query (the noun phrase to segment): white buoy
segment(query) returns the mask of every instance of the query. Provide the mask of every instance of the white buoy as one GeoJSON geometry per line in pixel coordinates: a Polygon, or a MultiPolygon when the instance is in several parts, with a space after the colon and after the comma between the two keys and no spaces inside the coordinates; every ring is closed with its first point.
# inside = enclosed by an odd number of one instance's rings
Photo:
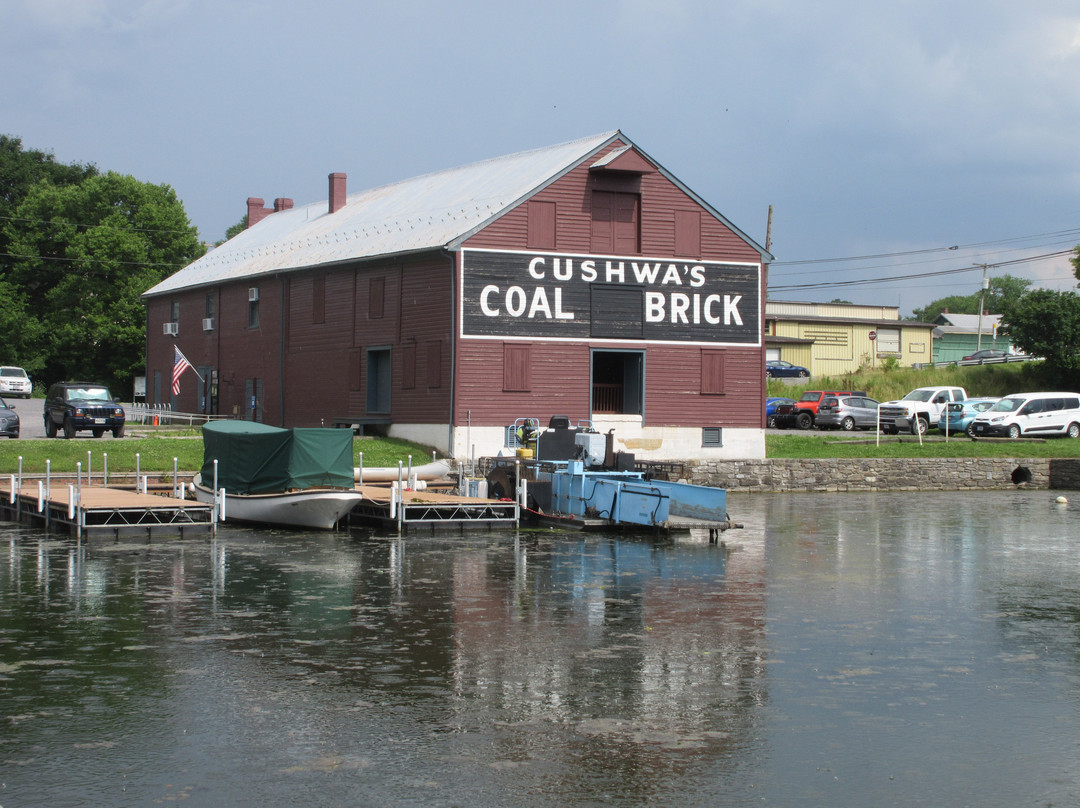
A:
{"type": "Polygon", "coordinates": [[[1064,496],[1058,496],[1055,501],[1058,504],[1066,504],[1068,503],[1068,499],[1064,496]]]}

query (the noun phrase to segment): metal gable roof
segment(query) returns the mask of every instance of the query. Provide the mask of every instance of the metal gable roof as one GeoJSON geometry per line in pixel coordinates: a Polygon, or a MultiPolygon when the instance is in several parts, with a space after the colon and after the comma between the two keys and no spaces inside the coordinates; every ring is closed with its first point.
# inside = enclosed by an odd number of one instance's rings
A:
{"type": "MultiPolygon", "coordinates": [[[[560,144],[491,159],[348,195],[343,207],[331,215],[327,200],[273,213],[145,292],[142,297],[151,297],[191,288],[364,259],[446,248],[451,250],[509,209],[556,180],[609,143],[618,140],[628,148],[639,148],[617,130],[560,144]]],[[[765,251],[662,168],[658,169],[765,256],[765,251]]]]}
{"type": "Polygon", "coordinates": [[[550,182],[620,134],[614,131],[544,148],[509,155],[430,174],[349,195],[344,206],[331,215],[326,200],[273,213],[145,292],[144,298],[185,289],[302,268],[445,247],[470,235],[496,216],[550,182]]]}

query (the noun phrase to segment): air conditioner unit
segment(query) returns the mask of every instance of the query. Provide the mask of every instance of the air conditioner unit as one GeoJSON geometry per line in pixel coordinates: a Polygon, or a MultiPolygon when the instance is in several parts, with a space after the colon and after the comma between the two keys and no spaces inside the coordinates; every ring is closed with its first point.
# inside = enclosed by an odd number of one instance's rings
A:
{"type": "Polygon", "coordinates": [[[163,325],[163,331],[164,335],[171,336],[178,336],[178,322],[165,322],[163,325]]]}
{"type": "Polygon", "coordinates": [[[259,300],[259,289],[256,287],[249,288],[248,297],[249,302],[255,302],[259,300]]]}
{"type": "Polygon", "coordinates": [[[214,318],[210,317],[211,318],[204,318],[202,321],[202,329],[205,331],[214,331],[214,318]]]}

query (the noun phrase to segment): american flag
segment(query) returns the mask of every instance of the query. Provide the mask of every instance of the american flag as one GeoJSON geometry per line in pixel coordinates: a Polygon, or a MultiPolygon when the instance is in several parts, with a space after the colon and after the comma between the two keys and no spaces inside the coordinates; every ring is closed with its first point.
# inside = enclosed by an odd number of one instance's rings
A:
{"type": "Polygon", "coordinates": [[[180,378],[183,372],[187,369],[195,370],[191,364],[179,349],[178,346],[174,346],[174,364],[172,374],[172,394],[175,396],[180,394],[180,378]]]}

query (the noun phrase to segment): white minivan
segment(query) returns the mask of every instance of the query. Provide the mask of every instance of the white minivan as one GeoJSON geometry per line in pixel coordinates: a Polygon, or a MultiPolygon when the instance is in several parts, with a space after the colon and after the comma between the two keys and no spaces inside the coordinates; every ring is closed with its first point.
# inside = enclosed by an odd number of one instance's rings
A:
{"type": "Polygon", "coordinates": [[[1015,438],[1025,435],[1033,436],[1063,434],[1073,438],[1080,437],[1080,394],[1069,392],[1039,392],[1033,393],[1013,394],[1001,399],[992,407],[976,416],[971,425],[971,435],[976,436],[1004,436],[1015,438]]]}

